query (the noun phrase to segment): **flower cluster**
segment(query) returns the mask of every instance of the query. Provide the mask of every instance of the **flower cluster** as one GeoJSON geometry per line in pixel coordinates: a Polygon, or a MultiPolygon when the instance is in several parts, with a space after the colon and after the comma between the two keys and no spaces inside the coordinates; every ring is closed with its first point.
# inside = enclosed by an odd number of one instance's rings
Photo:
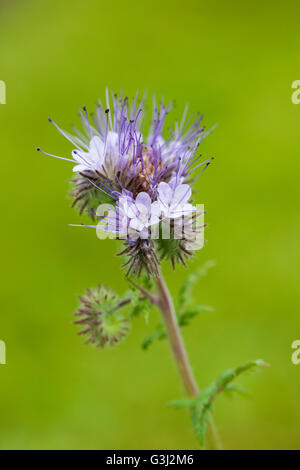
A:
{"type": "Polygon", "coordinates": [[[150,196],[147,192],[142,192],[138,193],[135,199],[124,191],[118,198],[116,209],[109,211],[107,219],[104,222],[104,229],[108,231],[117,233],[120,236],[124,235],[132,239],[140,238],[145,239],[150,238],[149,228],[153,226],[157,226],[159,222],[186,216],[188,216],[198,209],[188,202],[191,195],[191,189],[189,185],[185,184],[181,184],[177,185],[172,183],[160,182],[157,188],[157,198],[153,203],[150,196]]]}
{"type": "Polygon", "coordinates": [[[197,217],[197,211],[190,201],[192,193],[192,187],[199,174],[193,179],[192,172],[199,167],[201,173],[209,164],[211,160],[201,161],[196,155],[199,144],[207,133],[201,123],[203,119],[199,116],[187,119],[187,108],[181,120],[167,136],[164,131],[166,117],[172,107],[154,103],[153,116],[147,136],[144,131],[145,121],[144,100],[139,102],[137,96],[129,103],[128,99],[112,95],[107,90],[105,106],[99,101],[95,113],[89,117],[85,106],[80,114],[84,132],[74,129],[74,136],[61,129],[56,123],[49,119],[64,137],[70,141],[73,147],[72,158],[56,157],[72,162],[75,175],[73,179],[74,187],[72,194],[74,198],[73,205],[77,205],[80,211],[86,210],[93,218],[97,217],[94,209],[100,204],[109,202],[113,206],[105,217],[98,217],[103,230],[114,233],[125,241],[126,247],[124,253],[129,257],[128,264],[131,271],[138,273],[144,268],[151,274],[157,267],[158,261],[155,251],[160,251],[160,242],[166,246],[165,237],[160,236],[163,225],[171,227],[169,240],[176,245],[175,255],[171,257],[172,262],[181,261],[192,253],[190,249],[193,222],[197,217]],[[188,231],[182,230],[182,218],[187,221],[188,231]],[[182,231],[182,236],[178,238],[178,231],[182,231]],[[158,243],[158,250],[154,248],[158,243]]]}

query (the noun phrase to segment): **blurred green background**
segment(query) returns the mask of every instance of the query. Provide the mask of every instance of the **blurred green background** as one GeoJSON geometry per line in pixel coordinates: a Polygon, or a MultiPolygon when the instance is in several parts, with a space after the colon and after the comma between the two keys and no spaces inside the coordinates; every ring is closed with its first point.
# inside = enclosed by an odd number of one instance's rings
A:
{"type": "MultiPolygon", "coordinates": [[[[215,306],[215,312],[200,315],[183,334],[200,387],[205,386],[227,368],[261,356],[271,364],[270,368],[241,380],[251,391],[250,399],[219,397],[215,418],[227,449],[300,449],[300,367],[291,363],[291,343],[300,337],[299,300],[299,245],[300,107],[291,103],[291,83],[299,78],[299,6],[298,2],[176,1],[144,1],[54,0],[1,1],[0,10],[0,78],[7,84],[7,105],[0,105],[2,230],[0,338],[7,344],[7,365],[0,367],[0,449],[197,449],[187,413],[167,408],[166,403],[183,395],[167,342],[158,342],[146,353],[140,349],[141,340],[155,327],[159,314],[154,312],[148,326],[139,318],[128,340],[114,350],[99,351],[83,345],[72,322],[72,314],[77,306],[77,295],[100,282],[107,283],[121,294],[126,288],[115,241],[99,242],[93,231],[70,228],[68,224],[82,221],[66,198],[72,166],[34,152],[36,147],[64,156],[73,148],[46,122],[49,115],[66,128],[75,121],[79,105],[92,106],[108,85],[131,96],[138,89],[165,95],[166,101],[176,99],[175,118],[180,116],[187,101],[191,110],[203,113],[208,127],[218,122],[216,130],[202,144],[202,154],[216,157],[213,165],[197,180],[198,202],[206,204],[206,245],[189,267],[188,272],[205,261],[215,259],[218,265],[198,285],[196,295],[198,302],[215,306]]],[[[164,272],[174,294],[188,271],[180,267],[174,274],[167,266],[164,272]]]]}

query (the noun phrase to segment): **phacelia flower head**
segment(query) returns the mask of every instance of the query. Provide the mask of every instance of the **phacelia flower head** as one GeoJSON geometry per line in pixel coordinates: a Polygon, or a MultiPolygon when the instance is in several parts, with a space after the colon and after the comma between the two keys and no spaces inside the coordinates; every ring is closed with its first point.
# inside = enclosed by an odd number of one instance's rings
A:
{"type": "MultiPolygon", "coordinates": [[[[128,263],[132,272],[139,273],[144,267],[150,274],[157,269],[158,259],[155,253],[155,244],[159,243],[161,224],[167,221],[174,227],[178,226],[179,220],[187,216],[189,223],[189,232],[197,214],[197,209],[191,202],[193,184],[199,175],[192,177],[192,172],[198,168],[201,173],[209,164],[211,160],[201,161],[196,155],[199,144],[206,134],[201,117],[187,119],[187,108],[180,123],[176,123],[173,131],[165,132],[165,121],[173,106],[166,106],[162,103],[158,106],[154,100],[152,119],[147,133],[146,115],[144,101],[139,101],[137,95],[131,102],[126,98],[111,95],[106,91],[106,105],[99,102],[94,113],[89,116],[85,106],[80,113],[83,130],[74,129],[73,135],[63,130],[53,121],[49,119],[64,137],[68,139],[72,146],[70,157],[56,157],[73,163],[73,205],[77,206],[81,213],[84,209],[94,218],[98,218],[104,231],[115,233],[117,237],[125,241],[125,253],[129,258],[128,263]],[[113,205],[105,217],[98,217],[94,209],[104,202],[113,205]],[[151,237],[155,231],[156,235],[151,237]]],[[[190,254],[190,250],[185,249],[186,239],[177,244],[179,252],[175,258],[180,261],[190,254]]]]}

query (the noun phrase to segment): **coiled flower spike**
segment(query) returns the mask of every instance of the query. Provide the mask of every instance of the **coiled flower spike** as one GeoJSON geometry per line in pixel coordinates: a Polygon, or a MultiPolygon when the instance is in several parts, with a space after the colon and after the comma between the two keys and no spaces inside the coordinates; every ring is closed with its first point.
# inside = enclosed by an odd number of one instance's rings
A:
{"type": "Polygon", "coordinates": [[[120,300],[116,294],[106,286],[99,285],[93,289],[87,289],[85,295],[78,298],[81,304],[77,311],[74,315],[79,318],[75,323],[83,328],[78,334],[87,336],[86,344],[90,343],[102,348],[114,346],[127,336],[129,329],[129,323],[128,318],[122,315],[119,310],[130,302],[130,299],[120,300]]]}

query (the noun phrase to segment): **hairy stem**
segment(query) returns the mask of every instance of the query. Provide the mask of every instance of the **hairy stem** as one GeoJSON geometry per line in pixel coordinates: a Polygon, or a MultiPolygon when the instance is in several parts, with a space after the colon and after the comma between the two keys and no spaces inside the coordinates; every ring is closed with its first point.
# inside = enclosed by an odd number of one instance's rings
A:
{"type": "Polygon", "coordinates": [[[192,371],[181,335],[180,329],[177,320],[171,296],[161,274],[157,278],[157,284],[160,295],[159,307],[163,315],[164,320],[173,354],[174,354],[175,360],[178,366],[180,375],[182,379],[186,393],[190,396],[197,396],[199,392],[197,384],[192,371]]]}
{"type": "MultiPolygon", "coordinates": [[[[191,368],[181,334],[176,315],[172,299],[166,284],[161,273],[160,272],[156,279],[159,293],[159,299],[157,304],[162,313],[171,347],[185,390],[188,396],[199,396],[199,389],[191,368]]],[[[214,449],[221,449],[222,447],[216,428],[213,422],[210,423],[209,435],[210,447],[214,449]]]]}

